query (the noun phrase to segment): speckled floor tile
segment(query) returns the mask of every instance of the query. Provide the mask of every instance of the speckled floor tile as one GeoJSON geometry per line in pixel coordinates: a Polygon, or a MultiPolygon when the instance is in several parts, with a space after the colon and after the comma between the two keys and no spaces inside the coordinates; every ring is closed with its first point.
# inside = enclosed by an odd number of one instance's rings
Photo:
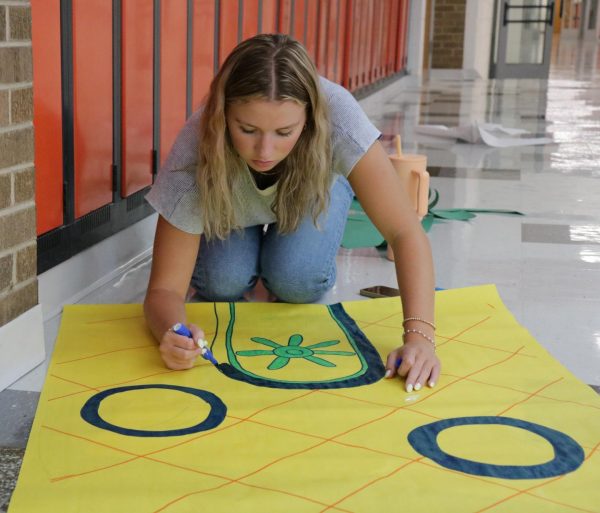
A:
{"type": "Polygon", "coordinates": [[[0,447],[0,513],[4,513],[7,511],[11,495],[14,489],[21,465],[25,449],[23,448],[4,448],[0,447]]]}

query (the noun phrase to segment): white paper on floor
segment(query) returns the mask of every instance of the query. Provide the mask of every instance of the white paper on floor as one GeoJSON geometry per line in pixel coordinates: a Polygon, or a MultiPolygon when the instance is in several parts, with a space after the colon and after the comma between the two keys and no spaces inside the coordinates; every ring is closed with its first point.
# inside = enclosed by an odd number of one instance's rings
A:
{"type": "Polygon", "coordinates": [[[529,131],[522,129],[507,128],[497,124],[485,123],[473,123],[468,125],[463,125],[455,127],[448,127],[444,125],[419,125],[414,129],[418,133],[426,135],[451,139],[456,139],[470,143],[483,143],[492,147],[506,147],[547,144],[553,142],[552,138],[528,137],[521,137],[522,135],[529,134],[529,131]]]}

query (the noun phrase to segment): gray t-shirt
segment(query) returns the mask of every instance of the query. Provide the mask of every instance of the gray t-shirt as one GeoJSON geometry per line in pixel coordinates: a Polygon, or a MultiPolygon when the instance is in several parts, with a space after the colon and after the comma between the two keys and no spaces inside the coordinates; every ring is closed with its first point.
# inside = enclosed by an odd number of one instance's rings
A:
{"type": "MultiPolygon", "coordinates": [[[[188,233],[199,234],[203,233],[203,223],[199,202],[199,192],[195,177],[198,148],[201,109],[190,117],[178,135],[172,148],[159,172],[152,188],[145,198],[155,210],[174,226],[188,233]]],[[[338,175],[348,176],[356,164],[381,134],[370,121],[352,94],[341,86],[321,77],[322,92],[328,101],[330,112],[332,152],[332,183],[338,175]]],[[[242,227],[274,223],[276,219],[271,207],[277,188],[277,184],[262,190],[258,190],[249,169],[237,183],[238,190],[233,195],[235,203],[236,219],[242,227]]]]}

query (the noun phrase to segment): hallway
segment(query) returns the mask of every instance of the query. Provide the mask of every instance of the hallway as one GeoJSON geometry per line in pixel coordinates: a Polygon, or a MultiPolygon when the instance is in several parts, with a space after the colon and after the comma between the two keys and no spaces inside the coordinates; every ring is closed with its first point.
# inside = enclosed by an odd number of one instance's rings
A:
{"type": "MultiPolygon", "coordinates": [[[[586,383],[600,385],[600,269],[600,90],[594,86],[600,79],[600,45],[566,40],[557,45],[549,80],[520,80],[430,81],[421,85],[399,85],[396,96],[368,113],[389,141],[396,132],[402,134],[404,152],[427,154],[432,187],[440,192],[439,208],[469,208],[518,210],[525,216],[481,214],[469,221],[449,221],[434,225],[429,233],[433,249],[438,288],[455,288],[494,282],[505,303],[521,324],[568,369],[586,383]],[[419,124],[463,125],[477,121],[495,123],[511,128],[524,128],[537,136],[550,135],[556,144],[510,148],[492,148],[479,144],[456,143],[414,133],[413,127],[419,124]]],[[[357,298],[358,288],[378,284],[394,285],[393,269],[374,251],[341,251],[338,284],[330,300],[357,298]]]]}
{"type": "MultiPolygon", "coordinates": [[[[432,187],[440,192],[439,208],[505,209],[521,211],[525,216],[480,213],[469,221],[448,221],[434,224],[429,233],[435,261],[437,286],[446,289],[493,283],[514,317],[557,359],[582,381],[600,388],[600,186],[600,65],[600,44],[566,39],[555,47],[549,80],[431,80],[421,83],[409,76],[360,102],[383,134],[390,153],[394,134],[402,134],[404,152],[427,154],[432,187]],[[498,123],[508,128],[524,128],[537,136],[550,135],[555,144],[509,148],[497,148],[450,141],[416,134],[413,127],[420,124],[456,125],[477,122],[498,123]]],[[[359,288],[375,285],[395,286],[393,264],[385,259],[383,251],[372,248],[353,250],[339,249],[337,285],[321,300],[325,303],[361,299],[359,288]]],[[[0,394],[0,411],[19,410],[21,415],[0,421],[0,447],[23,448],[46,371],[47,362],[0,394]]],[[[150,267],[149,259],[84,297],[79,303],[129,303],[142,301],[150,267]]],[[[51,353],[61,316],[56,316],[45,323],[47,354],[51,353]]],[[[0,490],[0,511],[4,511],[7,489],[0,490]]]]}

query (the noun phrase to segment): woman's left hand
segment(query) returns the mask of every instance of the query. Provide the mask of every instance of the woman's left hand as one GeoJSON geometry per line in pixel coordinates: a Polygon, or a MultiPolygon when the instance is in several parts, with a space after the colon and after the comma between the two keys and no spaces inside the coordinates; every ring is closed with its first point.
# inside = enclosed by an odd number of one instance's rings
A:
{"type": "Polygon", "coordinates": [[[440,362],[436,355],[434,346],[428,342],[423,342],[419,340],[408,341],[402,346],[394,350],[388,355],[386,365],[386,378],[391,378],[397,375],[405,379],[405,388],[407,392],[418,391],[426,384],[430,387],[434,387],[440,375],[440,362]]]}

